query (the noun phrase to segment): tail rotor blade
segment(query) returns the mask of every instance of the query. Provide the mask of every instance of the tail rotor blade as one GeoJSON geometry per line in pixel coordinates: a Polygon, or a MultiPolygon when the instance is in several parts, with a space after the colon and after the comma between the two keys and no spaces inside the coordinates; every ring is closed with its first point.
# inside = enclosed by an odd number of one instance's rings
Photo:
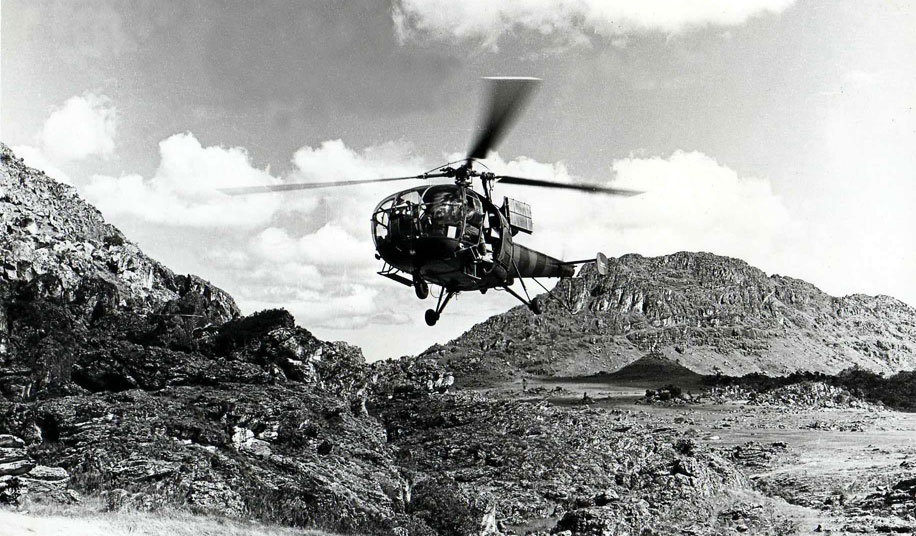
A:
{"type": "Polygon", "coordinates": [[[468,154],[468,159],[484,159],[489,152],[497,146],[518,115],[541,80],[537,78],[527,77],[489,77],[485,79],[489,86],[489,101],[488,108],[482,128],[474,141],[468,154]]]}

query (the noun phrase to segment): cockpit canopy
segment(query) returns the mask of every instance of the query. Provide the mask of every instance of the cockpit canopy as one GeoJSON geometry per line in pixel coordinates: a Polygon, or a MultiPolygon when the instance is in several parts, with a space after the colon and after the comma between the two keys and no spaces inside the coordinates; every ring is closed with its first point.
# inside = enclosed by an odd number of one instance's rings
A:
{"type": "Polygon", "coordinates": [[[484,212],[481,200],[470,190],[457,185],[436,185],[416,188],[396,193],[383,200],[376,208],[372,218],[372,234],[377,247],[380,242],[397,242],[419,238],[441,238],[459,240],[463,243],[476,243],[480,236],[484,218],[484,212]]]}

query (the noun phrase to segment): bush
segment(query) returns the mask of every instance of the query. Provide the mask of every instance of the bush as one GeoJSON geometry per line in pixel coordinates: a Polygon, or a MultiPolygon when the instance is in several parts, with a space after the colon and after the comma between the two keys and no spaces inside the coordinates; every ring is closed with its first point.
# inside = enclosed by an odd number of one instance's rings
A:
{"type": "Polygon", "coordinates": [[[248,316],[227,322],[220,327],[214,343],[216,354],[225,355],[238,348],[243,347],[249,342],[259,338],[271,331],[280,328],[293,328],[296,324],[291,314],[283,309],[267,309],[248,316]]]}
{"type": "Polygon", "coordinates": [[[103,241],[105,246],[124,246],[125,241],[122,235],[118,234],[112,234],[106,236],[103,241]]]}
{"type": "Polygon", "coordinates": [[[412,492],[412,499],[408,507],[408,512],[436,531],[437,534],[444,536],[462,536],[479,532],[480,521],[483,516],[483,511],[478,511],[462,493],[456,481],[446,476],[441,478],[426,480],[415,485],[412,492]]]}

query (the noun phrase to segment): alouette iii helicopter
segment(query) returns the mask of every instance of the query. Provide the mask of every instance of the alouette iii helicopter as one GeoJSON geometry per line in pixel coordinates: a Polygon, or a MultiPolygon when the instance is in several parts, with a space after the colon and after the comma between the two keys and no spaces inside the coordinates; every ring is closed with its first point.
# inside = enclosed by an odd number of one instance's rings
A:
{"type": "Polygon", "coordinates": [[[487,170],[475,170],[475,164],[486,169],[480,161],[498,144],[540,81],[529,77],[484,77],[489,86],[489,106],[483,125],[466,158],[415,176],[229,188],[220,190],[229,195],[243,195],[421,179],[454,178],[454,184],[425,185],[398,192],[387,197],[378,204],[371,217],[371,231],[377,253],[376,258],[385,262],[378,274],[413,288],[418,298],[425,299],[430,295],[430,285],[439,285],[441,289],[436,307],[425,312],[425,321],[430,326],[435,325],[448,302],[460,292],[504,289],[530,308],[536,314],[540,314],[540,305],[528,295],[523,278],[562,278],[574,276],[575,265],[596,262],[599,273],[606,273],[607,258],[599,252],[595,259],[563,261],[516,243],[513,238],[519,233],[533,233],[533,226],[530,207],[526,203],[506,197],[498,207],[493,200],[493,187],[496,183],[521,185],[628,196],[642,192],[588,184],[573,184],[495,174],[487,170]],[[511,288],[516,278],[522,283],[525,298],[511,288]],[[473,189],[473,179],[480,180],[482,193],[473,189]]]}

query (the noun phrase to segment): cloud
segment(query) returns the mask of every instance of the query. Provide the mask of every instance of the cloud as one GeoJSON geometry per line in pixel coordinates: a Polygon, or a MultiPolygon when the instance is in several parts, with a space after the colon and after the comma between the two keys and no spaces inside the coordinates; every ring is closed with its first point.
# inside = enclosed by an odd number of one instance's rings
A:
{"type": "Polygon", "coordinates": [[[26,165],[41,170],[48,176],[62,183],[72,185],[72,181],[68,174],[63,171],[50,161],[44,153],[39,149],[35,147],[26,145],[20,145],[12,148],[15,154],[22,158],[26,165]]]}
{"type": "Polygon", "coordinates": [[[397,0],[391,12],[397,34],[401,41],[430,39],[460,42],[478,42],[485,48],[495,48],[501,36],[524,32],[541,35],[562,46],[590,44],[592,34],[621,44],[618,37],[638,33],[659,32],[671,34],[711,26],[725,27],[740,25],[753,17],[768,13],[778,14],[792,4],[795,0],[711,0],[700,2],[685,0],[648,0],[637,2],[625,0],[509,0],[498,2],[483,0],[468,0],[460,2],[449,0],[397,0]]]}
{"type": "Polygon", "coordinates": [[[175,134],[159,143],[160,163],[153,176],[147,179],[135,173],[119,177],[95,175],[82,190],[85,196],[110,217],[126,216],[147,222],[169,226],[253,228],[267,224],[280,205],[280,199],[273,195],[229,196],[219,192],[219,188],[239,186],[276,184],[281,181],[267,171],[254,168],[246,151],[241,148],[203,147],[192,133],[175,134]]]}
{"type": "Polygon", "coordinates": [[[73,184],[69,174],[61,169],[72,162],[85,160],[92,157],[107,159],[114,155],[117,124],[117,113],[108,96],[86,93],[81,96],[72,96],[61,106],[52,111],[35,137],[36,145],[20,145],[13,148],[14,152],[24,160],[27,165],[41,170],[50,177],[64,184],[73,184]]]}
{"type": "MultiPolygon", "coordinates": [[[[374,248],[369,231],[369,219],[377,203],[398,189],[414,186],[422,182],[406,181],[350,187],[309,190],[287,194],[272,223],[254,234],[245,246],[253,262],[237,282],[246,287],[242,304],[247,307],[280,306],[289,308],[301,323],[311,328],[354,329],[373,324],[389,325],[413,321],[400,311],[404,297],[390,291],[395,284],[376,275],[380,263],[374,257],[374,248]],[[269,286],[271,294],[260,294],[263,282],[253,279],[250,274],[259,272],[275,274],[269,286]],[[304,278],[291,277],[291,267],[312,269],[315,273],[304,278]],[[320,280],[320,294],[302,292],[301,288],[320,280]]],[[[428,169],[428,164],[413,153],[413,145],[403,142],[389,142],[357,151],[348,147],[340,140],[328,140],[315,147],[305,146],[295,152],[292,159],[295,169],[284,178],[284,182],[307,182],[366,179],[415,175],[428,169]]]]}
{"type": "Polygon", "coordinates": [[[294,261],[322,267],[355,266],[375,265],[373,257],[374,249],[370,241],[358,239],[345,231],[335,223],[328,223],[313,233],[307,234],[299,238],[292,237],[286,229],[270,227],[261,232],[254,241],[253,250],[264,257],[270,256],[279,261],[294,261]]]}
{"type": "MultiPolygon", "coordinates": [[[[534,235],[519,237],[520,241],[552,255],[568,258],[589,258],[598,250],[613,255],[635,252],[650,255],[659,255],[682,250],[705,251],[739,257],[759,266],[772,269],[782,255],[795,224],[787,208],[765,179],[739,176],[736,172],[700,152],[676,151],[667,157],[627,158],[615,161],[611,167],[613,175],[606,185],[642,191],[642,195],[629,198],[511,186],[497,186],[496,195],[514,197],[531,204],[535,228],[534,235]]],[[[506,163],[496,156],[487,162],[496,172],[564,182],[583,182],[571,176],[563,163],[544,164],[526,158],[506,163]]]]}
{"type": "Polygon", "coordinates": [[[117,124],[117,114],[115,108],[107,97],[86,92],[84,95],[71,97],[62,106],[51,113],[45,123],[38,137],[41,149],[45,153],[54,161],[77,161],[92,157],[110,158],[115,151],[115,139],[117,124]]]}
{"type": "Polygon", "coordinates": [[[376,203],[401,187],[408,188],[422,182],[389,183],[237,197],[222,195],[217,188],[234,186],[342,180],[415,175],[429,168],[413,151],[411,143],[390,142],[356,151],[339,140],[328,140],[314,147],[304,146],[292,155],[293,170],[281,178],[253,166],[244,148],[204,147],[191,132],[172,136],[160,142],[160,164],[150,177],[130,173],[119,177],[95,175],[80,191],[116,224],[155,230],[156,240],[168,243],[165,263],[197,270],[233,294],[246,312],[269,307],[288,307],[302,324],[312,328],[352,329],[373,324],[391,325],[411,321],[401,310],[402,296],[389,292],[395,284],[375,274],[379,268],[369,230],[369,220],[376,203]]]}

